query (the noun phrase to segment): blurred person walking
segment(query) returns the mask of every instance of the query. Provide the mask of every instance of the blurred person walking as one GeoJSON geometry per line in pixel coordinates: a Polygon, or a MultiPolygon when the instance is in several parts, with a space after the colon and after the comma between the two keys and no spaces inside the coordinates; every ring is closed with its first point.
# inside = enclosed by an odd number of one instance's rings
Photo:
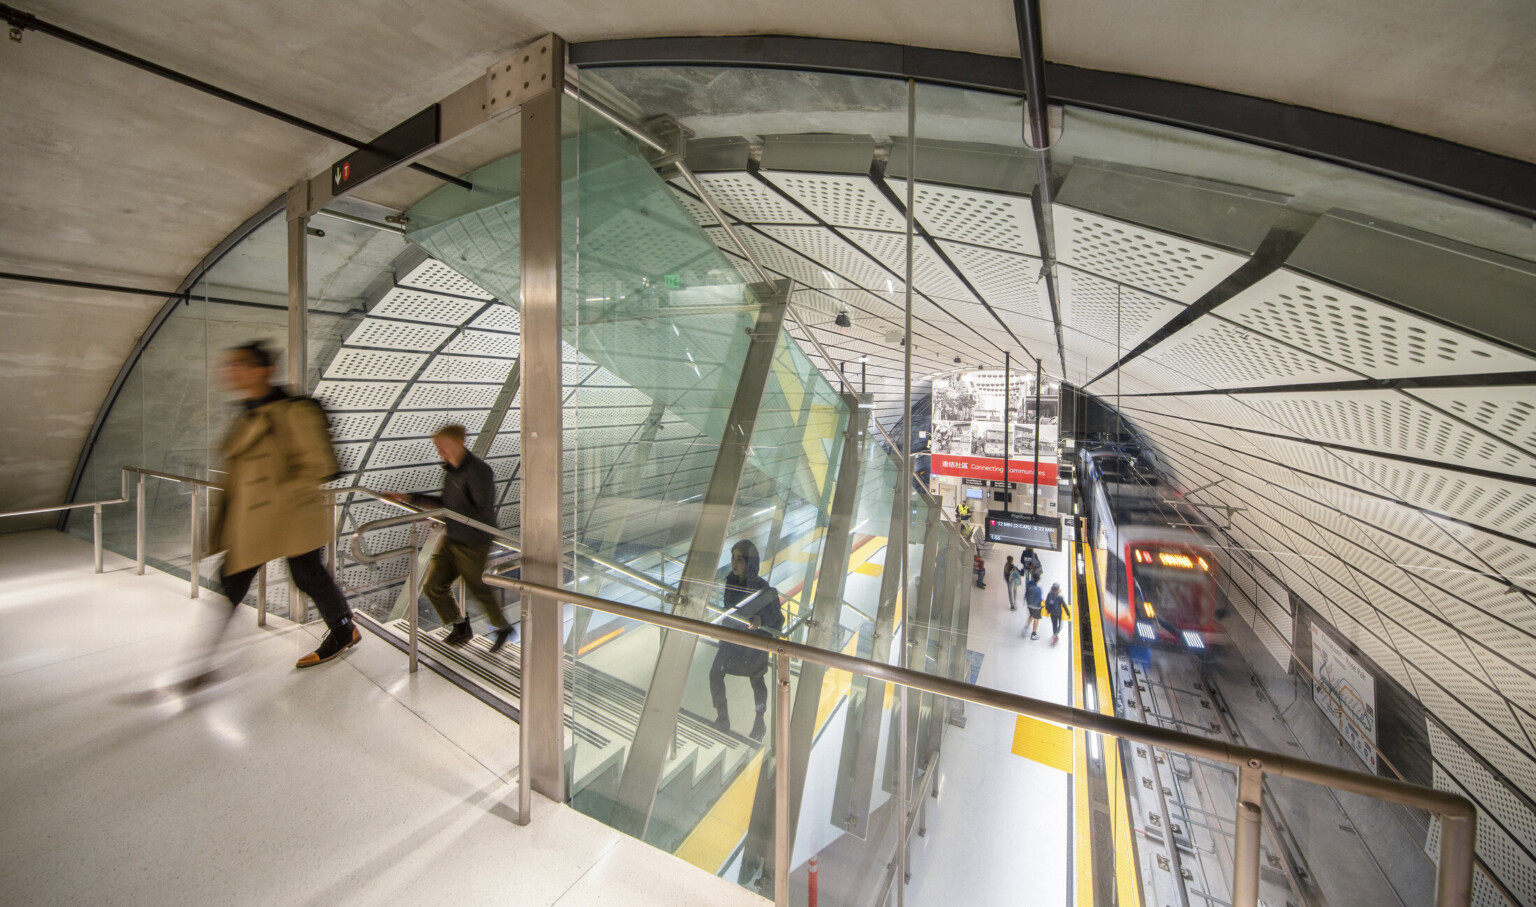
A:
{"type": "MultiPolygon", "coordinates": [[[[332,507],[319,487],[338,473],[325,410],[311,397],[292,395],[271,381],[275,357],[266,344],[256,341],[226,350],[220,375],[225,386],[241,400],[244,409],[222,444],[226,485],[211,525],[210,552],[226,551],[218,581],[234,612],[247,593],[260,567],[270,560],[286,558],[294,584],[314,601],[329,631],[317,649],[296,661],[297,669],[325,663],[361,640],[348,603],[323,563],[322,550],[331,540],[332,507]]],[[[210,657],[229,622],[219,626],[210,657]]],[[[207,680],[212,674],[206,671],[193,681],[207,680]]]]}
{"type": "Polygon", "coordinates": [[[1038,639],[1038,627],[1042,614],[1042,594],[1040,586],[1034,579],[1029,579],[1025,589],[1025,595],[1029,618],[1025,629],[1030,633],[1029,639],[1038,639]]]}
{"type": "MultiPolygon", "coordinates": [[[[473,628],[467,614],[461,616],[450,589],[455,579],[462,579],[467,591],[479,602],[495,630],[490,651],[497,653],[514,633],[495,593],[483,579],[493,537],[484,531],[454,520],[446,520],[446,537],[433,557],[423,590],[444,626],[453,628],[444,641],[451,645],[465,645],[474,637],[473,628]]],[[[441,496],[394,493],[385,496],[392,500],[448,510],[490,526],[496,526],[494,475],[490,466],[467,449],[465,426],[447,423],[435,433],[432,440],[446,467],[441,496]]]]}
{"type": "Polygon", "coordinates": [[[1044,609],[1051,619],[1052,627],[1051,643],[1056,643],[1060,633],[1063,617],[1070,616],[1065,600],[1061,593],[1060,584],[1053,584],[1044,601],[1044,609]]]}

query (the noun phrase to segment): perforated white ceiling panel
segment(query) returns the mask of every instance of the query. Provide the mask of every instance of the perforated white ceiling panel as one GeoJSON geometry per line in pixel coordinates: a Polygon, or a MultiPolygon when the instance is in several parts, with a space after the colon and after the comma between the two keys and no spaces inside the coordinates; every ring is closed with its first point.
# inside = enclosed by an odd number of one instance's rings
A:
{"type": "Polygon", "coordinates": [[[746,172],[730,172],[698,174],[698,178],[719,206],[727,212],[749,223],[807,224],[815,220],[760,181],[746,172]]]}
{"type": "Polygon", "coordinates": [[[1244,257],[1222,249],[1099,215],[1077,210],[1058,203],[1054,205],[1058,261],[1187,304],[1194,302],[1247,261],[1244,257]]]}
{"type": "MultiPolygon", "coordinates": [[[[977,298],[956,276],[954,271],[944,263],[926,242],[915,239],[913,245],[913,285],[916,290],[938,301],[953,300],[976,302],[977,298]]],[[[892,293],[904,288],[906,268],[906,242],[905,235],[857,230],[845,230],[843,235],[902,278],[888,281],[885,288],[892,293]]]]}
{"type": "Polygon", "coordinates": [[[428,325],[372,318],[361,321],[345,342],[349,346],[405,350],[434,351],[453,331],[451,327],[440,325],[428,325]]]}
{"type": "Polygon", "coordinates": [[[1415,388],[1405,392],[1475,424],[1536,456],[1536,385],[1519,385],[1509,387],[1415,388]]]}
{"type": "MultiPolygon", "coordinates": [[[[1007,252],[1039,257],[1040,249],[1030,198],[926,183],[919,180],[914,191],[914,210],[917,221],[932,237],[988,247],[1007,252]]],[[[888,183],[900,200],[906,197],[906,180],[889,178],[888,183]]]]}
{"type": "MultiPolygon", "coordinates": [[[[1208,387],[1225,388],[1256,387],[1359,379],[1358,374],[1240,326],[1207,316],[1197,320],[1143,355],[1208,387]]],[[[1179,391],[1181,387],[1168,387],[1160,390],[1179,391]]]]}
{"type": "Polygon", "coordinates": [[[433,293],[465,297],[487,301],[493,298],[491,294],[437,259],[427,258],[403,275],[397,275],[396,283],[404,287],[420,289],[433,293]]]}
{"type": "Polygon", "coordinates": [[[1536,369],[1536,358],[1515,353],[1502,347],[1288,269],[1278,270],[1215,308],[1213,312],[1373,378],[1419,377],[1454,374],[1473,374],[1536,369]]]}
{"type": "Polygon", "coordinates": [[[960,243],[941,241],[939,246],[965,277],[993,307],[1021,317],[1049,321],[1051,317],[1040,276],[1040,259],[960,243]]]}
{"type": "Polygon", "coordinates": [[[486,306],[485,302],[446,297],[425,291],[396,287],[388,291],[369,312],[370,317],[399,319],[403,321],[458,325],[486,306]]]}
{"type": "Polygon", "coordinates": [[[793,198],[818,218],[836,227],[905,233],[905,219],[868,176],[799,173],[763,170],[761,176],[793,198]]]}
{"type": "Polygon", "coordinates": [[[1239,400],[1262,419],[1250,424],[1260,430],[1293,434],[1299,437],[1413,457],[1536,477],[1536,459],[1446,416],[1406,395],[1395,391],[1355,391],[1344,393],[1244,394],[1239,400]]]}
{"type": "Polygon", "coordinates": [[[1182,311],[1184,306],[1173,301],[1068,267],[1058,268],[1059,283],[1064,322],[1075,330],[1118,345],[1127,353],[1182,311]]]}

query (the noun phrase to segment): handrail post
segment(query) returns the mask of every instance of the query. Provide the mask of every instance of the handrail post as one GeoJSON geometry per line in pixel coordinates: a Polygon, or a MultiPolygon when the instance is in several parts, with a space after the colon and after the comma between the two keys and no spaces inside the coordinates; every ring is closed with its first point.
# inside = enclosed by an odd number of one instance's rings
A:
{"type": "Polygon", "coordinates": [[[145,573],[146,555],[146,502],[145,498],[146,476],[141,472],[138,477],[137,486],[136,517],[136,574],[141,576],[145,573]]]}
{"type": "Polygon", "coordinates": [[[194,485],[191,491],[189,545],[190,554],[189,567],[189,597],[196,600],[199,596],[200,590],[199,566],[200,567],[198,522],[200,517],[200,488],[194,485]]]}
{"type": "Polygon", "coordinates": [[[419,522],[412,522],[409,537],[409,570],[407,596],[407,617],[409,644],[409,672],[415,674],[418,669],[418,561],[416,553],[419,522]]]}
{"type": "Polygon", "coordinates": [[[774,656],[777,675],[775,725],[775,816],[774,827],[775,843],[774,894],[776,907],[788,907],[790,867],[791,763],[789,756],[791,744],[791,701],[790,658],[783,647],[779,647],[774,656]]]}
{"type": "Polygon", "coordinates": [[[102,503],[96,503],[93,508],[94,570],[96,574],[102,573],[104,564],[102,518],[102,503]]]}
{"type": "Polygon", "coordinates": [[[1442,815],[1439,856],[1436,885],[1436,907],[1468,907],[1471,903],[1476,825],[1475,816],[1458,816],[1442,815]]]}
{"type": "Polygon", "coordinates": [[[340,560],[339,552],[340,520],[339,514],[341,505],[339,503],[341,492],[329,492],[332,512],[331,517],[332,531],[327,560],[330,573],[333,581],[337,580],[340,560]]]}
{"type": "Polygon", "coordinates": [[[263,627],[267,626],[267,564],[263,562],[258,571],[257,589],[258,593],[257,614],[257,627],[263,627]]]}
{"type": "Polygon", "coordinates": [[[1258,901],[1262,806],[1262,761],[1251,759],[1239,770],[1238,797],[1235,820],[1234,866],[1232,900],[1233,907],[1256,907],[1258,901]]]}

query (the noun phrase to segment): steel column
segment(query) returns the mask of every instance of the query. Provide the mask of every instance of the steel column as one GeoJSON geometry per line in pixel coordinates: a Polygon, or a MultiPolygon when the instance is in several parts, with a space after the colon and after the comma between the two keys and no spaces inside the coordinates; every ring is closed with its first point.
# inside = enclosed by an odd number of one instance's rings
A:
{"type": "Polygon", "coordinates": [[[1233,907],[1258,907],[1262,809],[1262,763],[1255,759],[1239,769],[1238,801],[1236,806],[1232,903],[1233,907]]]}
{"type": "Polygon", "coordinates": [[[136,574],[142,576],[145,571],[147,546],[146,533],[146,502],[145,498],[146,482],[146,476],[140,472],[137,482],[135,526],[136,530],[136,574]]]}
{"type": "MultiPolygon", "coordinates": [[[[832,823],[860,837],[867,833],[869,808],[872,798],[880,729],[884,716],[885,683],[875,677],[854,677],[837,783],[834,793],[832,823]]],[[[898,542],[894,535],[888,545],[870,658],[883,663],[889,660],[895,637],[896,604],[901,603],[904,639],[910,634],[920,596],[909,597],[903,590],[901,571],[892,567],[892,546],[898,542]]],[[[910,517],[909,498],[898,494],[893,500],[892,524],[901,519],[903,537],[910,517]]],[[[925,551],[936,542],[938,511],[930,508],[925,535],[925,551]]],[[[928,584],[931,597],[932,568],[924,570],[923,581],[928,584]]],[[[903,644],[901,654],[902,667],[908,667],[906,648],[903,644]]]]}
{"type": "Polygon", "coordinates": [[[267,564],[263,563],[258,570],[257,583],[258,600],[257,607],[257,627],[263,627],[267,626],[267,564]]]}
{"type": "MultiPolygon", "coordinates": [[[[842,394],[848,415],[832,504],[823,545],[805,644],[827,650],[835,644],[852,547],[851,540],[853,517],[857,503],[871,410],[860,406],[865,397],[842,394]]],[[[811,750],[817,731],[816,725],[826,667],[803,662],[791,717],[793,746],[788,750],[777,753],[776,758],[785,760],[789,767],[789,839],[792,847],[797,828],[811,750]]],[[[765,809],[764,784],[760,784],[754,811],[765,809]]]]}
{"type": "Polygon", "coordinates": [[[307,382],[308,299],[307,284],[307,237],[308,217],[301,214],[294,216],[292,212],[294,190],[290,190],[290,214],[287,233],[288,293],[288,384],[293,394],[304,394],[308,393],[307,382]]]}
{"type": "MultiPolygon", "coordinates": [[[[522,577],[552,587],[563,587],[563,356],[562,275],[563,219],[562,118],[565,42],[553,34],[525,48],[528,66],[523,76],[535,86],[522,102],[521,208],[520,213],[522,342],[518,374],[522,384],[521,436],[522,468],[522,577]]],[[[519,819],[528,818],[522,803],[530,788],[559,803],[565,799],[562,605],[556,598],[524,595],[522,614],[522,674],[523,704],[520,721],[521,772],[519,819]]]]}
{"type": "MultiPolygon", "coordinates": [[[[410,604],[407,610],[409,673],[416,673],[418,669],[418,610],[416,599],[419,586],[419,569],[417,559],[413,556],[410,561],[409,571],[405,593],[410,604]]],[[[419,522],[411,522],[409,533],[409,547],[414,552],[417,543],[419,522]]]]}
{"type": "Polygon", "coordinates": [[[189,597],[196,600],[199,596],[200,590],[200,568],[199,523],[201,514],[199,505],[200,491],[199,486],[193,486],[191,492],[189,530],[189,597]]]}
{"type": "MultiPolygon", "coordinates": [[[[707,602],[716,588],[718,569],[740,481],[749,454],[752,436],[779,342],[790,289],[788,280],[771,285],[753,285],[761,304],[705,496],[700,517],[679,584],[679,599],[673,614],[702,620],[707,612],[707,602]]],[[[692,668],[697,638],[687,634],[666,633],[635,736],[622,776],[614,810],[614,827],[643,839],[672,740],[687,678],[692,668]]]]}
{"type": "Polygon", "coordinates": [[[1039,457],[1041,412],[1040,408],[1041,396],[1041,387],[1043,374],[1040,361],[1037,359],[1037,368],[1034,392],[1035,400],[1034,443],[1033,455],[1034,459],[1033,492],[1033,506],[1032,515],[1038,518],[1039,484],[1039,471],[1040,461],[1039,457]]]}
{"type": "Polygon", "coordinates": [[[793,747],[790,707],[790,657],[781,648],[774,656],[777,680],[776,687],[775,748],[774,894],[776,907],[789,907],[789,881],[793,831],[791,788],[792,784],[790,763],[784,756],[793,747]]]}
{"type": "Polygon", "coordinates": [[[102,506],[99,502],[93,506],[93,536],[94,558],[94,572],[98,574],[102,573],[104,564],[102,528],[102,506]]]}

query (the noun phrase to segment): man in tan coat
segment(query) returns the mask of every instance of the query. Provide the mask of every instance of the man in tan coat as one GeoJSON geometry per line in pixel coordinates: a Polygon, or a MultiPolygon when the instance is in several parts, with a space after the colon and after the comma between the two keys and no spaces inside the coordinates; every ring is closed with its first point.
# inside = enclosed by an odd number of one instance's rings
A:
{"type": "Polygon", "coordinates": [[[312,398],[291,396],[272,382],[273,355],[262,343],[254,342],[226,351],[222,366],[223,384],[241,399],[244,408],[222,445],[227,477],[222,502],[214,517],[211,551],[226,551],[219,581],[234,610],[246,594],[259,568],[269,560],[286,557],[294,583],[314,601],[330,631],[317,650],[299,659],[295,667],[304,668],[326,662],[361,640],[348,603],[323,564],[321,551],[330,540],[331,509],[319,486],[335,474],[337,467],[324,412],[312,398]]]}

